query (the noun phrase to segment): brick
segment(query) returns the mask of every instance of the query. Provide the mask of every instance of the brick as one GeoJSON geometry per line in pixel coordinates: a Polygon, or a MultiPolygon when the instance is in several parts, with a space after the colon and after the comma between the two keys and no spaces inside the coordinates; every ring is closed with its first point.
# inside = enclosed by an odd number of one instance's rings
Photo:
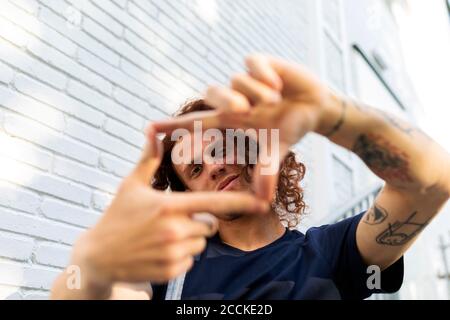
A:
{"type": "Polygon", "coordinates": [[[36,170],[30,167],[0,156],[0,160],[2,161],[2,170],[0,173],[0,178],[6,181],[13,183],[41,192],[52,195],[56,197],[76,203],[88,207],[91,195],[91,191],[87,188],[73,182],[50,175],[36,170]]]}
{"type": "MultiPolygon", "coordinates": [[[[14,76],[14,72],[10,67],[5,64],[1,62],[0,63],[0,82],[3,83],[8,84],[13,80],[14,76]]],[[[1,94],[0,92],[0,96],[1,98],[1,94]]]]}
{"type": "Polygon", "coordinates": [[[49,198],[45,198],[40,207],[40,210],[44,216],[50,219],[58,221],[65,222],[82,227],[88,228],[93,226],[97,221],[100,216],[96,213],[88,209],[70,204],[63,201],[49,198]]]}
{"type": "Polygon", "coordinates": [[[17,89],[19,91],[51,106],[68,114],[86,122],[96,127],[99,127],[103,124],[105,117],[103,113],[97,110],[95,110],[91,107],[68,96],[38,82],[24,75],[18,75],[14,81],[14,85],[17,89]]]}
{"type": "MultiPolygon", "coordinates": [[[[167,109],[163,107],[165,103],[163,102],[159,102],[157,98],[155,96],[155,99],[152,99],[152,105],[156,106],[155,107],[149,108],[146,117],[151,121],[157,121],[167,119],[169,116],[169,114],[161,111],[162,108],[162,110],[167,109]]],[[[146,123],[144,127],[147,127],[145,126],[149,123],[146,123]]]]}
{"type": "Polygon", "coordinates": [[[26,11],[28,13],[32,15],[36,15],[38,11],[39,7],[39,5],[37,1],[35,0],[8,0],[11,2],[15,5],[26,11]]]}
{"type": "Polygon", "coordinates": [[[147,93],[149,90],[145,88],[145,86],[134,79],[127,75],[122,71],[111,66],[84,49],[80,49],[78,53],[78,58],[81,63],[97,73],[109,79],[112,83],[125,89],[140,97],[145,99],[148,95],[147,93]]]}
{"type": "Polygon", "coordinates": [[[26,54],[22,51],[8,44],[3,41],[0,41],[0,49],[3,55],[8,57],[8,63],[28,74],[39,79],[44,82],[58,89],[65,89],[67,81],[67,77],[60,72],[37,60],[32,58],[26,54]]]}
{"type": "Polygon", "coordinates": [[[120,182],[119,179],[110,175],[99,171],[94,168],[91,168],[73,161],[57,157],[54,162],[53,172],[58,175],[62,177],[66,178],[79,183],[85,184],[91,187],[113,193],[115,192],[120,182]]]}
{"type": "Polygon", "coordinates": [[[0,88],[0,105],[14,112],[16,112],[33,119],[53,129],[60,131],[64,128],[64,116],[61,112],[43,104],[35,100],[8,89],[0,88]]]}
{"type": "MultiPolygon", "coordinates": [[[[175,35],[169,30],[160,24],[157,19],[147,19],[141,22],[158,37],[155,41],[161,40],[172,48],[176,50],[181,50],[183,46],[183,42],[179,37],[175,35]]],[[[129,5],[129,13],[137,18],[141,15],[142,10],[130,2],[129,5]]]]}
{"type": "Polygon", "coordinates": [[[24,300],[49,300],[50,296],[50,291],[48,290],[35,290],[37,291],[31,290],[24,290],[23,297],[24,300]]]}
{"type": "MultiPolygon", "coordinates": [[[[154,5],[148,1],[138,1],[135,3],[130,3],[130,7],[134,5],[141,8],[147,14],[149,18],[156,18],[158,13],[158,8],[154,5]]],[[[136,11],[134,7],[133,9],[137,14],[137,9],[136,11]]]]}
{"type": "Polygon", "coordinates": [[[12,136],[21,138],[35,143],[44,148],[51,150],[69,157],[83,162],[87,164],[93,165],[98,163],[98,151],[90,147],[77,142],[72,139],[68,138],[53,130],[47,128],[31,120],[26,119],[20,116],[12,114],[8,114],[5,116],[4,125],[5,131],[12,136]]]}
{"type": "Polygon", "coordinates": [[[2,230],[9,231],[25,235],[63,243],[70,245],[72,245],[79,236],[83,229],[51,221],[38,217],[19,213],[0,207],[0,229],[2,230]]]}
{"type": "Polygon", "coordinates": [[[125,9],[127,4],[127,0],[112,0],[115,4],[119,6],[120,8],[125,9]]]}
{"type": "Polygon", "coordinates": [[[5,232],[0,232],[0,257],[7,258],[20,261],[27,261],[31,256],[33,249],[34,244],[32,239],[5,232]]]}
{"type": "Polygon", "coordinates": [[[20,290],[21,289],[19,286],[15,286],[3,285],[0,284],[0,297],[5,300],[23,300],[23,297],[20,290]]]}
{"type": "Polygon", "coordinates": [[[92,18],[96,20],[100,24],[108,27],[109,30],[117,36],[120,37],[123,31],[123,26],[105,12],[109,13],[113,12],[120,16],[126,21],[127,15],[123,13],[124,11],[111,5],[109,1],[102,3],[101,8],[97,7],[97,3],[88,1],[68,0],[73,6],[79,9],[87,15],[92,18]]]}
{"type": "Polygon", "coordinates": [[[107,95],[111,94],[112,90],[112,84],[103,78],[95,74],[75,61],[49,46],[41,42],[35,41],[27,46],[28,50],[38,57],[54,67],[57,68],[63,72],[67,73],[83,82],[107,95]]]}
{"type": "Polygon", "coordinates": [[[52,161],[52,154],[37,147],[31,143],[15,138],[13,138],[1,132],[0,133],[0,145],[2,146],[0,149],[0,155],[25,163],[37,168],[45,171],[49,171],[51,167],[52,161]]]}
{"type": "Polygon", "coordinates": [[[99,163],[99,167],[103,170],[109,173],[113,174],[122,178],[130,174],[134,166],[132,163],[125,161],[111,155],[106,154],[102,154],[100,157],[99,163]]]}
{"type": "MultiPolygon", "coordinates": [[[[77,44],[82,47],[87,48],[97,56],[106,62],[113,66],[117,66],[120,58],[115,52],[84,32],[82,32],[77,28],[72,27],[68,24],[66,19],[56,14],[50,10],[44,7],[42,7],[39,12],[39,19],[44,22],[68,37],[69,37],[73,45],[77,48],[77,44]]],[[[60,2],[55,2],[43,3],[46,5],[57,3],[63,3],[59,1],[60,2]]],[[[66,11],[58,11],[62,14],[66,11]]],[[[68,6],[63,10],[67,10],[68,6]]],[[[72,53],[71,56],[75,53],[72,53]]]]}
{"type": "Polygon", "coordinates": [[[137,113],[145,117],[147,114],[147,109],[149,108],[149,104],[144,100],[126,91],[119,88],[115,88],[113,94],[114,99],[118,102],[127,107],[131,109],[137,113]]]}
{"type": "Polygon", "coordinates": [[[84,17],[82,25],[82,28],[85,32],[104,44],[106,46],[114,50],[114,51],[118,51],[117,48],[117,44],[120,40],[112,33],[106,28],[110,25],[102,25],[96,22],[92,19],[88,17],[84,17]]]}
{"type": "Polygon", "coordinates": [[[141,83],[146,87],[155,93],[160,93],[164,92],[173,91],[164,82],[157,78],[152,74],[143,70],[134,64],[124,59],[121,62],[121,70],[132,78],[141,83]]]}
{"type": "Polygon", "coordinates": [[[108,119],[105,124],[104,128],[106,132],[123,140],[139,148],[143,147],[145,139],[143,132],[135,130],[112,119],[108,119]]]}
{"type": "MultiPolygon", "coordinates": [[[[0,15],[3,15],[5,19],[7,19],[14,23],[20,21],[20,27],[24,29],[35,36],[48,43],[53,45],[63,52],[69,55],[73,55],[76,49],[76,45],[71,41],[65,38],[60,34],[56,31],[43,24],[35,17],[21,10],[15,6],[7,2],[3,2],[2,7],[2,11],[0,11],[0,15]]],[[[30,37],[28,37],[30,41],[34,40],[30,37]]]]}
{"type": "Polygon", "coordinates": [[[55,279],[59,275],[60,271],[56,271],[55,269],[50,269],[45,267],[31,266],[16,263],[0,262],[0,284],[13,285],[29,288],[50,290],[55,279]]]}
{"type": "Polygon", "coordinates": [[[135,65],[144,71],[151,72],[153,68],[154,63],[148,58],[135,49],[127,43],[126,42],[122,42],[117,45],[117,49],[120,53],[121,51],[122,56],[135,65]]]}
{"type": "MultiPolygon", "coordinates": [[[[22,30],[20,28],[9,21],[2,17],[0,17],[0,37],[1,37],[11,42],[20,47],[25,47],[26,45],[30,40],[30,36],[22,30]]],[[[5,14],[0,11],[0,14],[4,15],[5,14]]]]}
{"type": "Polygon", "coordinates": [[[136,114],[124,108],[116,103],[112,100],[98,93],[84,85],[78,82],[71,80],[68,86],[68,91],[71,95],[80,99],[84,102],[93,106],[95,106],[105,112],[107,112],[112,116],[119,120],[124,122],[137,129],[141,129],[143,124],[143,118],[136,114]]]}
{"type": "Polygon", "coordinates": [[[113,154],[133,162],[140,157],[140,150],[116,138],[110,136],[104,132],[86,125],[74,119],[67,119],[67,124],[65,132],[69,135],[92,145],[102,150],[113,154]]]}
{"type": "Polygon", "coordinates": [[[0,205],[6,207],[13,209],[27,212],[33,214],[37,214],[40,204],[40,196],[35,193],[18,186],[2,181],[0,181],[0,205]]]}
{"type": "Polygon", "coordinates": [[[63,268],[69,265],[71,253],[71,247],[69,246],[56,244],[54,243],[43,242],[38,244],[34,254],[35,254],[35,262],[42,265],[46,265],[56,267],[63,268]]]}

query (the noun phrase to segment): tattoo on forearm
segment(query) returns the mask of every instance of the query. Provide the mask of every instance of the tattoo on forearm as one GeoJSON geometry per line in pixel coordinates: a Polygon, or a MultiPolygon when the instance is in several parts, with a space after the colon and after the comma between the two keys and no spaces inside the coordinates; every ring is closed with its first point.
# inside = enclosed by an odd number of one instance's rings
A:
{"type": "Polygon", "coordinates": [[[404,152],[394,145],[381,135],[375,134],[362,134],[357,138],[353,148],[353,152],[358,155],[373,172],[385,180],[396,180],[399,182],[413,182],[413,180],[409,174],[409,156],[404,152]]]}
{"type": "Polygon", "coordinates": [[[406,221],[398,221],[393,224],[389,223],[388,228],[381,233],[376,237],[376,242],[383,245],[395,246],[399,246],[404,245],[417,235],[420,231],[424,229],[429,222],[430,219],[423,223],[415,222],[413,220],[417,213],[417,210],[408,217],[406,221]]]}
{"type": "Polygon", "coordinates": [[[363,222],[370,225],[377,225],[381,223],[387,218],[388,214],[386,210],[380,206],[376,204],[374,204],[369,210],[365,216],[363,222]]]}
{"type": "Polygon", "coordinates": [[[337,122],[330,131],[329,133],[325,134],[326,137],[330,137],[340,129],[345,121],[347,108],[347,103],[345,99],[342,99],[342,111],[339,119],[337,122]]]}

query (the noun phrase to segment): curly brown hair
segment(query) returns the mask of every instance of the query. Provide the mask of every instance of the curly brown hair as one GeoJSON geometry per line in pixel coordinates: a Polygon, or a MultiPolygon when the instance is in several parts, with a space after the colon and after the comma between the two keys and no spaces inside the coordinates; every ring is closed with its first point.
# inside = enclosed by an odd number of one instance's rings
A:
{"type": "MultiPolygon", "coordinates": [[[[306,170],[305,165],[297,160],[295,154],[290,150],[281,163],[279,175],[279,179],[275,196],[272,205],[273,210],[278,214],[281,222],[291,230],[296,227],[305,213],[306,205],[304,201],[303,189],[300,184],[304,177],[306,170]]],[[[165,190],[169,189],[173,191],[185,191],[186,187],[176,173],[171,158],[171,153],[176,141],[172,141],[170,136],[168,134],[163,140],[164,152],[162,162],[156,173],[152,182],[153,188],[160,190],[165,190]]],[[[199,111],[214,110],[211,106],[207,105],[203,99],[197,99],[185,103],[173,116],[180,116],[189,113],[199,111]]],[[[244,165],[245,168],[253,165],[244,165]]]]}

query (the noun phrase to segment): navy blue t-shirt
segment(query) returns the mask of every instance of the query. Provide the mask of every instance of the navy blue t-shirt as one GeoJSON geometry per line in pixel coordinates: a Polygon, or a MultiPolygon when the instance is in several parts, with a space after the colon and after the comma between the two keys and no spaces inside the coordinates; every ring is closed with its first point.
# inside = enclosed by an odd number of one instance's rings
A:
{"type": "MultiPolygon", "coordinates": [[[[403,258],[381,273],[381,290],[370,290],[367,286],[367,279],[374,273],[367,270],[367,266],[363,261],[356,244],[356,228],[364,212],[334,224],[311,228],[304,234],[296,230],[292,231],[287,229],[282,237],[264,247],[248,252],[240,250],[223,243],[218,234],[209,240],[204,251],[196,257],[193,268],[186,274],[181,299],[208,299],[212,300],[259,299],[365,299],[373,293],[391,293],[399,290],[403,281],[403,258]]],[[[167,285],[153,285],[153,300],[164,299],[167,285]]]]}

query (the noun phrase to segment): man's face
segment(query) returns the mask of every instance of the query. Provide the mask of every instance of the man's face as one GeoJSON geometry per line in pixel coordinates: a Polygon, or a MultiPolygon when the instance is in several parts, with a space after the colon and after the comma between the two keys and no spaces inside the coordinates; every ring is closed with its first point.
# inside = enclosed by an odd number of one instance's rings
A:
{"type": "MultiPolygon", "coordinates": [[[[195,151],[193,140],[191,146],[191,156],[188,160],[189,164],[185,163],[179,164],[174,164],[174,168],[178,176],[189,191],[248,191],[251,187],[251,182],[247,180],[251,173],[251,169],[248,165],[246,169],[243,165],[238,165],[236,160],[231,164],[225,164],[226,151],[226,147],[223,141],[218,141],[213,144],[209,142],[203,142],[202,147],[195,151]],[[205,155],[211,154],[213,157],[206,162],[205,155]],[[201,161],[194,162],[196,159],[201,161]],[[214,149],[217,153],[212,151],[214,149]]],[[[177,144],[183,143],[180,140],[177,144]]],[[[235,155],[234,159],[238,159],[235,155]]]]}

